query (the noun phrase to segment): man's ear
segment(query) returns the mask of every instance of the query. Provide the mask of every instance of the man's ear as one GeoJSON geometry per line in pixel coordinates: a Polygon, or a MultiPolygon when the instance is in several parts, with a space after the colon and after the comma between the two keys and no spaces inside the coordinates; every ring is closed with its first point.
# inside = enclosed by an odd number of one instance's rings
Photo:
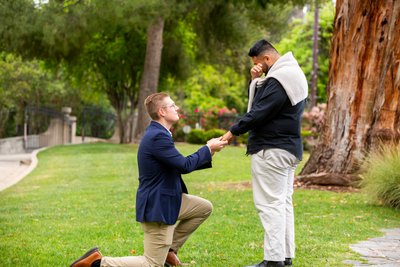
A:
{"type": "Polygon", "coordinates": [[[158,113],[159,117],[164,117],[166,114],[166,112],[164,108],[160,107],[158,110],[158,113]]]}

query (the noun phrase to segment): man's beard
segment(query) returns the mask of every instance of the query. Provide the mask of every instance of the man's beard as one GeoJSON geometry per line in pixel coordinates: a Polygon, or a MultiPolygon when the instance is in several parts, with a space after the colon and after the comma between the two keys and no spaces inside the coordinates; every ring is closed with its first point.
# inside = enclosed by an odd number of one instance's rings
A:
{"type": "Polygon", "coordinates": [[[266,71],[264,71],[264,75],[266,76],[269,71],[271,67],[270,67],[266,64],[265,63],[266,71]]]}

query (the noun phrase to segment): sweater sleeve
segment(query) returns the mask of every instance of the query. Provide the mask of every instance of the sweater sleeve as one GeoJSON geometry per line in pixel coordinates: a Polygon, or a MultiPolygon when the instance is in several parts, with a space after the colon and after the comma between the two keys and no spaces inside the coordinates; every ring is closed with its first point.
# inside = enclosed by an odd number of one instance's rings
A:
{"type": "Polygon", "coordinates": [[[258,92],[262,96],[254,98],[256,99],[252,106],[250,111],[243,116],[236,124],[231,127],[230,131],[235,135],[240,135],[245,133],[250,130],[255,129],[267,121],[273,119],[280,111],[282,107],[288,99],[288,97],[284,89],[280,83],[274,78],[269,78],[264,87],[259,89],[262,92],[258,92]]]}

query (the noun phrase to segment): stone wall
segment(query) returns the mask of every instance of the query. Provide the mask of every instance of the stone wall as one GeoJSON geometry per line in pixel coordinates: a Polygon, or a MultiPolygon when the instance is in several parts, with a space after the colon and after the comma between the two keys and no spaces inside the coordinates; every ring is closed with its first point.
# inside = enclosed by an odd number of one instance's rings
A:
{"type": "Polygon", "coordinates": [[[16,137],[0,139],[0,154],[20,154],[25,153],[23,136],[19,137],[16,137]]]}
{"type": "Polygon", "coordinates": [[[52,146],[56,145],[73,144],[77,143],[78,139],[76,136],[76,117],[70,116],[71,108],[64,107],[62,111],[64,115],[63,117],[56,117],[50,119],[50,124],[48,128],[45,132],[35,135],[30,135],[27,133],[23,136],[10,138],[0,139],[0,154],[20,154],[28,152],[39,148],[52,146]]]}

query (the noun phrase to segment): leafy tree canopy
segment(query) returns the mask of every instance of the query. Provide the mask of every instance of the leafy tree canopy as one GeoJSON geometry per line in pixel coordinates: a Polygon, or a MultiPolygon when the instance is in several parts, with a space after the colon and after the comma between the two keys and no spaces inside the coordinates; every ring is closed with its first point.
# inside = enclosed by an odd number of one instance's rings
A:
{"type": "Polygon", "coordinates": [[[107,100],[100,94],[94,92],[78,90],[76,85],[76,81],[71,77],[61,68],[56,71],[51,71],[47,69],[42,61],[36,60],[27,61],[18,56],[4,52],[0,54],[0,137],[14,136],[16,134],[21,134],[22,127],[24,120],[24,110],[26,106],[44,107],[50,107],[56,110],[60,111],[63,106],[71,106],[75,114],[79,114],[83,105],[90,103],[96,105],[107,106],[107,100]]]}
{"type": "MultiPolygon", "coordinates": [[[[43,59],[46,67],[51,67],[57,72],[70,77],[65,85],[65,91],[71,91],[69,87],[80,88],[80,97],[99,95],[95,92],[104,92],[116,110],[120,110],[135,107],[139,88],[138,84],[142,73],[146,42],[146,29],[154,17],[162,15],[165,20],[164,42],[159,90],[168,90],[181,99],[184,107],[190,110],[197,108],[206,109],[212,106],[235,108],[244,113],[248,72],[251,65],[246,53],[254,41],[263,38],[278,40],[285,31],[288,19],[293,15],[294,6],[305,2],[293,0],[282,5],[280,1],[236,1],[142,0],[133,1],[127,0],[50,0],[48,4],[37,5],[31,0],[0,0],[0,50],[14,53],[20,55],[25,59],[43,59]]],[[[43,71],[43,61],[29,61],[41,63],[43,71]]],[[[57,91],[53,89],[48,93],[57,91]]]]}
{"type": "MultiPolygon", "coordinates": [[[[312,38],[313,34],[314,12],[307,12],[304,20],[298,19],[294,20],[292,24],[292,29],[276,46],[278,50],[283,54],[289,51],[292,51],[306,75],[309,82],[311,81],[312,63],[312,51],[313,43],[312,38]]],[[[326,102],[326,88],[328,80],[328,74],[330,51],[330,42],[333,32],[334,7],[331,1],[324,3],[320,10],[319,23],[319,30],[318,69],[318,77],[317,92],[318,102],[326,102]]]]}

